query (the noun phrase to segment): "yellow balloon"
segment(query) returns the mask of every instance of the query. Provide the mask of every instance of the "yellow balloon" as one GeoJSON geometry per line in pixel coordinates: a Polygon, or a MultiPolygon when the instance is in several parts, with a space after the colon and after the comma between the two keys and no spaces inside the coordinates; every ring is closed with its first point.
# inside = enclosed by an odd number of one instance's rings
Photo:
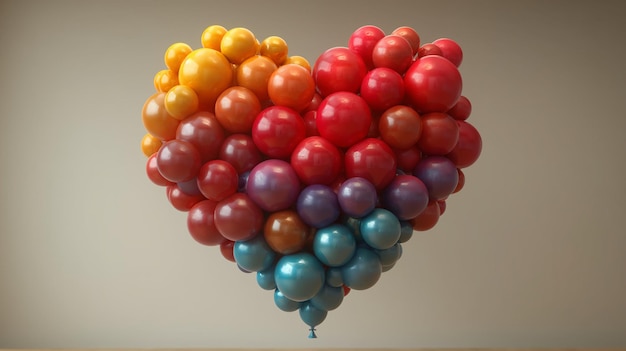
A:
{"type": "Polygon", "coordinates": [[[278,65],[283,65],[288,56],[288,47],[286,41],[280,37],[276,36],[271,36],[264,39],[260,44],[260,54],[267,57],[271,59],[278,65]]]}
{"type": "Polygon", "coordinates": [[[179,84],[178,75],[174,72],[168,69],[166,70],[162,70],[157,72],[154,78],[154,85],[157,92],[166,92],[170,90],[174,86],[179,84]]]}
{"type": "Polygon", "coordinates": [[[175,118],[181,120],[194,113],[198,109],[199,101],[198,96],[193,89],[185,85],[178,85],[171,88],[165,95],[164,104],[165,108],[170,115],[175,118]]]}
{"type": "Polygon", "coordinates": [[[235,64],[239,64],[257,53],[258,45],[258,41],[252,32],[246,28],[238,27],[227,31],[222,38],[220,45],[221,52],[227,57],[229,61],[235,64]]]}
{"type": "Polygon", "coordinates": [[[227,31],[227,29],[222,26],[218,25],[211,25],[204,30],[201,37],[201,43],[204,48],[208,48],[220,51],[220,45],[222,38],[227,31]]]}
{"type": "Polygon", "coordinates": [[[164,60],[165,64],[172,72],[177,73],[179,69],[181,63],[188,54],[192,52],[192,48],[188,44],[182,43],[174,43],[167,49],[164,56],[164,60]]]}
{"type": "Polygon", "coordinates": [[[146,134],[145,134],[141,141],[141,149],[143,153],[146,157],[149,157],[155,153],[159,150],[162,144],[161,140],[148,133],[146,134]]]}
{"type": "Polygon", "coordinates": [[[311,72],[311,67],[307,59],[301,56],[291,56],[286,59],[284,63],[285,65],[288,64],[296,64],[301,66],[305,68],[310,72],[311,72]]]}
{"type": "Polygon", "coordinates": [[[193,51],[187,56],[180,66],[179,75],[179,84],[188,86],[197,93],[201,106],[210,110],[214,110],[214,105],[217,98],[224,90],[231,86],[233,79],[233,70],[231,64],[223,54],[213,49],[205,48],[201,48],[193,51]]]}

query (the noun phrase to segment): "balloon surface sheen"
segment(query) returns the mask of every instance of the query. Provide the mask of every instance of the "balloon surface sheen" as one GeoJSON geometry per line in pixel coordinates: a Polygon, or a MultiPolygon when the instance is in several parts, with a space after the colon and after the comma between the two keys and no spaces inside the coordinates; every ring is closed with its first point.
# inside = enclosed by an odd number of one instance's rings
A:
{"type": "Polygon", "coordinates": [[[447,37],[425,42],[414,28],[402,24],[389,33],[368,23],[346,36],[345,45],[325,49],[313,62],[292,53],[285,39],[274,35],[262,39],[244,27],[227,28],[213,23],[199,35],[199,47],[178,41],[167,47],[161,59],[164,66],[151,77],[155,90],[147,93],[140,113],[145,132],[141,137],[141,152],[147,157],[144,171],[149,181],[162,189],[167,200],[176,211],[186,212],[187,231],[193,241],[219,253],[239,272],[252,273],[259,288],[270,291],[275,305],[281,311],[296,313],[309,329],[309,337],[316,338],[316,328],[328,317],[329,311],[337,310],[352,290],[367,290],[378,283],[383,273],[393,269],[409,251],[404,245],[417,234],[433,229],[445,213],[452,212],[452,200],[466,185],[467,168],[478,162],[484,142],[471,116],[472,102],[463,94],[460,67],[464,57],[460,44],[447,37]]]}

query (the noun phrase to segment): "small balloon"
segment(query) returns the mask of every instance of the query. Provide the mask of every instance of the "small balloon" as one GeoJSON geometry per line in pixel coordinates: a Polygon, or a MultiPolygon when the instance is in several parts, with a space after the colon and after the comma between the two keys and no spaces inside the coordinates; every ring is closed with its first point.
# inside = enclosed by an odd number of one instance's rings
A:
{"type": "Polygon", "coordinates": [[[271,266],[269,268],[262,271],[258,271],[256,276],[257,282],[257,283],[262,289],[267,290],[275,290],[276,288],[275,280],[274,275],[274,268],[275,267],[271,266]]]}
{"type": "Polygon", "coordinates": [[[247,271],[256,272],[265,270],[271,267],[275,257],[275,253],[268,245],[262,235],[258,235],[253,238],[248,240],[236,241],[233,250],[235,259],[238,265],[247,271]]]}
{"type": "Polygon", "coordinates": [[[339,217],[340,213],[340,209],[336,193],[328,186],[317,184],[306,186],[299,194],[296,204],[297,211],[302,221],[311,226],[317,228],[325,227],[335,222],[339,217]]]}
{"type": "Polygon", "coordinates": [[[372,183],[366,179],[361,177],[352,177],[343,182],[338,189],[337,196],[339,204],[343,212],[345,212],[349,217],[359,218],[364,216],[371,212],[375,207],[378,201],[376,189],[372,183]]]}
{"type": "Polygon", "coordinates": [[[361,220],[360,228],[361,236],[366,243],[373,248],[381,250],[387,249],[396,244],[401,234],[401,227],[400,222],[396,216],[388,210],[380,208],[377,208],[361,220]]]}
{"type": "Polygon", "coordinates": [[[280,290],[276,289],[274,293],[274,301],[276,306],[281,310],[287,312],[291,312],[295,311],[299,309],[301,305],[301,303],[290,299],[285,296],[280,290]]]}

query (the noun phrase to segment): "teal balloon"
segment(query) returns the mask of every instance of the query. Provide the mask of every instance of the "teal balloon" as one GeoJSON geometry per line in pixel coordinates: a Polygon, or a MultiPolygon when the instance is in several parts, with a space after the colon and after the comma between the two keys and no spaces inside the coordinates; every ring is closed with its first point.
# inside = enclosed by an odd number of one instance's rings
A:
{"type": "Polygon", "coordinates": [[[359,247],[351,260],[343,266],[341,268],[342,275],[345,285],[355,290],[365,290],[375,285],[380,278],[382,271],[382,267],[378,255],[370,249],[359,247]]]}
{"type": "Polygon", "coordinates": [[[411,239],[411,238],[413,234],[413,228],[412,224],[408,221],[401,221],[401,233],[400,237],[398,241],[400,243],[404,243],[411,239]]]}
{"type": "Polygon", "coordinates": [[[307,301],[306,303],[301,304],[299,312],[301,318],[303,322],[312,328],[320,324],[324,321],[326,317],[328,312],[322,309],[316,307],[307,301]]]}
{"type": "Polygon", "coordinates": [[[393,265],[401,258],[402,254],[402,247],[399,242],[390,248],[383,250],[375,250],[375,252],[379,257],[382,267],[386,266],[393,265]]]}
{"type": "Polygon", "coordinates": [[[292,312],[298,310],[300,307],[301,303],[299,302],[294,301],[284,296],[280,290],[276,289],[274,293],[274,301],[276,306],[281,310],[287,312],[292,312]]]}
{"type": "Polygon", "coordinates": [[[347,226],[340,224],[335,224],[318,229],[314,237],[313,244],[313,251],[316,257],[324,264],[331,267],[337,267],[342,265],[349,261],[356,249],[356,242],[353,233],[347,226]]]}
{"type": "Polygon", "coordinates": [[[262,289],[267,290],[274,290],[276,287],[274,275],[274,267],[272,266],[262,271],[258,271],[256,276],[257,282],[257,283],[262,289]]]}
{"type": "Polygon", "coordinates": [[[308,300],[315,296],[323,286],[325,281],[325,274],[323,266],[315,256],[306,252],[302,252],[284,256],[277,262],[274,274],[277,288],[289,299],[300,302],[308,300]]]}
{"type": "Polygon", "coordinates": [[[325,285],[316,296],[315,296],[310,300],[310,304],[320,309],[328,311],[333,310],[339,307],[343,301],[344,295],[344,291],[342,287],[334,287],[327,285],[325,285]]]}
{"type": "Polygon", "coordinates": [[[258,235],[253,238],[245,241],[236,241],[233,247],[233,252],[235,260],[239,267],[246,271],[253,272],[261,271],[270,268],[275,258],[275,253],[269,246],[262,235],[258,235]]]}
{"type": "Polygon", "coordinates": [[[332,287],[340,287],[344,285],[344,283],[342,273],[340,268],[329,268],[326,272],[326,284],[327,284],[332,287]]]}
{"type": "Polygon", "coordinates": [[[360,228],[361,236],[366,243],[373,248],[382,250],[383,249],[388,249],[398,242],[401,234],[401,225],[399,219],[391,212],[381,208],[377,208],[365,217],[361,219],[360,228]]]}

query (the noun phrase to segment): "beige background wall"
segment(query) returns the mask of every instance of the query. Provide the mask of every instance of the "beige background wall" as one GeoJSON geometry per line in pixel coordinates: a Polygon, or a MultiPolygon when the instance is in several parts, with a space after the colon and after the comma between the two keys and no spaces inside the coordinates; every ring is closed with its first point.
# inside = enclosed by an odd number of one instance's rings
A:
{"type": "Polygon", "coordinates": [[[0,1],[0,347],[463,347],[626,347],[626,184],[624,180],[626,141],[626,48],[624,44],[626,7],[621,1],[20,1],[0,1]],[[280,34],[290,45],[290,53],[303,55],[313,62],[325,48],[347,45],[349,34],[361,25],[374,24],[389,32],[401,24],[417,28],[424,42],[447,36],[460,42],[466,55],[461,67],[465,93],[475,106],[470,120],[482,133],[485,148],[479,161],[467,171],[466,189],[449,200],[447,213],[433,230],[418,234],[404,246],[403,259],[371,289],[351,293],[318,329],[319,339],[310,341],[298,315],[279,311],[273,304],[271,293],[258,288],[253,275],[242,274],[215,249],[199,246],[186,234],[185,215],[172,209],[163,191],[150,183],[144,173],[145,158],[138,147],[144,131],[139,114],[144,101],[152,92],[152,75],[163,67],[162,54],[170,44],[181,40],[199,48],[201,31],[210,24],[249,27],[259,38],[280,34]]]}

